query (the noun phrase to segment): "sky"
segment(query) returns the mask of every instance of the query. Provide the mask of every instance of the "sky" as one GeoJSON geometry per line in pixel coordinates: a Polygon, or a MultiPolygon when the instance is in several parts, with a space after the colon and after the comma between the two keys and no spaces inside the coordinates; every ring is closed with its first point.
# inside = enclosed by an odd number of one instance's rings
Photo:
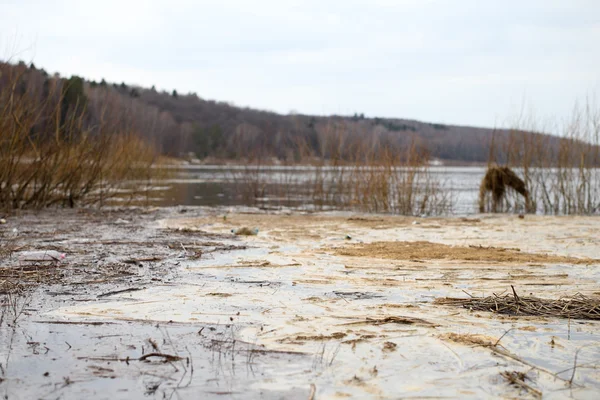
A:
{"type": "Polygon", "coordinates": [[[470,0],[214,0],[119,0],[55,0],[51,1],[0,0],[0,58],[33,62],[37,67],[66,76],[77,75],[90,79],[126,83],[184,93],[195,92],[202,98],[284,113],[293,112],[318,115],[363,113],[368,117],[394,117],[442,123],[490,127],[507,125],[525,108],[541,118],[567,119],[576,101],[600,94],[600,0],[510,0],[496,1],[470,0]]]}

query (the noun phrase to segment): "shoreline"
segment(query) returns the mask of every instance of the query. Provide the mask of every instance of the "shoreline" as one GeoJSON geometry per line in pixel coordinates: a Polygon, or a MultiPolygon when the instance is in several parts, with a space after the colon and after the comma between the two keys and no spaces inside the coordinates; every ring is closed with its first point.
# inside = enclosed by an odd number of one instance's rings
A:
{"type": "Polygon", "coordinates": [[[600,217],[477,215],[468,217],[422,218],[343,212],[313,213],[262,211],[250,208],[179,207],[146,209],[60,210],[21,213],[0,226],[4,243],[22,250],[51,249],[67,253],[66,261],[55,267],[29,267],[15,264],[15,257],[3,257],[0,265],[6,292],[8,280],[23,285],[23,297],[16,297],[17,323],[1,325],[5,372],[0,386],[9,396],[42,397],[47,395],[143,398],[164,395],[261,398],[308,398],[314,387],[317,398],[425,396],[478,397],[490,395],[508,397],[536,393],[507,383],[501,374],[507,370],[527,373],[526,384],[546,397],[560,397],[566,388],[585,398],[600,390],[600,378],[592,366],[600,357],[600,322],[529,316],[511,316],[435,304],[436,298],[499,295],[514,285],[520,294],[553,299],[578,293],[599,299],[600,217]],[[258,235],[234,236],[231,229],[258,228],[258,235]],[[569,386],[575,352],[580,363],[569,386]],[[18,228],[18,236],[10,238],[12,228],[18,228]],[[503,347],[489,347],[498,341],[503,347]]]}

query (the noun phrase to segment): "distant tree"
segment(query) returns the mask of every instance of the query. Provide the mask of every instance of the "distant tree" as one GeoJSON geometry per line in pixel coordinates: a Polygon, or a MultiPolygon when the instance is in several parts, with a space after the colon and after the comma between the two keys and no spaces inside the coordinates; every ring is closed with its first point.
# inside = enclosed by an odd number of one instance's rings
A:
{"type": "Polygon", "coordinates": [[[83,105],[87,100],[84,91],[84,81],[81,77],[73,76],[66,81],[63,87],[63,101],[66,106],[70,106],[78,104],[83,105]]]}
{"type": "Polygon", "coordinates": [[[435,129],[440,130],[447,130],[449,129],[446,125],[442,124],[431,123],[427,124],[431,126],[435,129]]]}
{"type": "Polygon", "coordinates": [[[67,119],[68,113],[77,110],[81,110],[85,108],[87,104],[87,100],[84,89],[84,81],[81,77],[73,76],[63,83],[62,95],[61,120],[63,124],[67,119]]]}
{"type": "MultiPolygon", "coordinates": [[[[105,81],[84,81],[76,76],[68,79],[37,69],[27,60],[27,64],[2,65],[2,73],[8,68],[12,68],[15,76],[23,76],[15,90],[30,94],[32,104],[37,101],[42,104],[40,122],[34,127],[36,134],[43,131],[54,132],[50,127],[59,109],[58,119],[68,124],[74,115],[81,115],[82,131],[92,132],[104,116],[116,131],[128,131],[133,128],[161,151],[174,155],[191,151],[197,152],[200,157],[212,156],[219,157],[275,157],[298,160],[307,155],[350,159],[362,140],[373,155],[385,148],[403,150],[416,140],[420,146],[427,144],[433,157],[444,159],[487,161],[490,144],[490,130],[404,120],[366,117],[364,113],[351,113],[347,116],[319,117],[307,115],[284,115],[243,107],[237,107],[231,103],[195,98],[195,93],[178,95],[177,90],[165,91],[154,86],[150,90],[105,81]],[[88,90],[94,87],[102,87],[106,90],[88,90]],[[115,89],[107,90],[112,85],[115,89]]],[[[508,132],[498,136],[499,143],[508,143],[508,132]]],[[[5,75],[0,80],[0,90],[8,83],[5,75]]],[[[559,141],[551,141],[549,145],[556,149],[559,141]]],[[[504,159],[497,157],[496,161],[502,164],[504,159]]]]}
{"type": "Polygon", "coordinates": [[[36,70],[36,68],[33,62],[31,62],[30,65],[29,69],[30,68],[32,70],[36,70]]]}
{"type": "Polygon", "coordinates": [[[209,128],[204,128],[197,126],[194,129],[192,136],[194,151],[198,158],[202,159],[210,155],[215,155],[221,150],[225,143],[225,139],[223,135],[223,131],[219,125],[214,125],[209,128]]]}
{"type": "Polygon", "coordinates": [[[49,95],[50,93],[50,80],[46,78],[42,86],[42,95],[45,100],[49,95]]]}

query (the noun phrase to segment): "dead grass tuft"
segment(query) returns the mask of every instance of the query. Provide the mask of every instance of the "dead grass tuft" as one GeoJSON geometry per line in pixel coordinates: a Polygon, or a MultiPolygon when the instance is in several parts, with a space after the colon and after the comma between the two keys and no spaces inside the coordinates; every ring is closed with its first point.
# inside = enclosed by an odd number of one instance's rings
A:
{"type": "Polygon", "coordinates": [[[546,254],[526,253],[516,249],[496,247],[468,246],[452,246],[424,241],[409,242],[405,241],[397,241],[393,242],[376,242],[364,244],[359,244],[342,248],[336,250],[336,254],[345,256],[378,258],[400,260],[434,260],[439,259],[478,262],[490,262],[529,263],[533,262],[544,263],[594,264],[600,261],[593,259],[568,257],[546,254]]]}
{"type": "Polygon", "coordinates": [[[503,296],[495,295],[482,298],[472,297],[467,299],[455,298],[440,298],[435,300],[435,304],[459,306],[472,310],[481,311],[485,311],[516,316],[535,316],[561,318],[589,320],[600,320],[600,299],[590,298],[578,293],[572,296],[564,297],[555,300],[532,297],[522,297],[518,295],[513,287],[512,294],[507,294],[503,296]]]}
{"type": "Polygon", "coordinates": [[[492,338],[488,336],[476,334],[464,334],[451,333],[444,335],[440,336],[440,338],[448,340],[457,343],[476,346],[492,347],[496,341],[492,338]]]}

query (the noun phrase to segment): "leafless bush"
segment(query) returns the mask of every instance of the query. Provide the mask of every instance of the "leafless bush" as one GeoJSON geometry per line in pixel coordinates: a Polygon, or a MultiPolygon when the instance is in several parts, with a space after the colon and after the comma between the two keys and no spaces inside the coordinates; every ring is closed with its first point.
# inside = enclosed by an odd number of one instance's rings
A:
{"type": "MultiPolygon", "coordinates": [[[[507,160],[506,164],[522,176],[530,193],[531,209],[546,214],[592,214],[600,212],[600,135],[600,108],[594,100],[588,98],[585,103],[576,104],[569,120],[562,123],[541,123],[533,116],[520,116],[515,120],[509,140],[501,146],[491,149],[491,161],[502,157],[507,160]],[[543,132],[552,133],[557,136],[538,135],[534,132],[543,132]]],[[[503,206],[505,210],[517,207],[514,198],[503,206]]]]}
{"type": "Polygon", "coordinates": [[[65,112],[64,103],[65,89],[58,85],[49,85],[47,94],[42,100],[33,92],[21,88],[22,76],[18,75],[2,77],[9,82],[0,86],[0,208],[41,208],[54,205],[73,206],[83,204],[102,203],[107,199],[125,191],[131,193],[132,183],[147,180],[152,176],[157,154],[135,134],[111,128],[108,117],[104,115],[99,123],[91,125],[86,119],[85,105],[78,103],[65,112]]]}
{"type": "Polygon", "coordinates": [[[253,202],[268,197],[289,201],[294,196],[301,198],[312,207],[319,209],[329,208],[410,215],[427,215],[449,213],[452,207],[451,190],[429,172],[429,154],[414,142],[404,149],[393,149],[371,139],[348,141],[343,131],[333,126],[330,130],[330,135],[318,154],[312,153],[309,145],[297,144],[297,153],[301,155],[305,167],[301,174],[291,167],[274,170],[260,159],[247,160],[244,166],[234,170],[232,174],[238,192],[243,196],[245,201],[253,202]],[[276,178],[270,185],[268,173],[274,174],[276,178]]]}

